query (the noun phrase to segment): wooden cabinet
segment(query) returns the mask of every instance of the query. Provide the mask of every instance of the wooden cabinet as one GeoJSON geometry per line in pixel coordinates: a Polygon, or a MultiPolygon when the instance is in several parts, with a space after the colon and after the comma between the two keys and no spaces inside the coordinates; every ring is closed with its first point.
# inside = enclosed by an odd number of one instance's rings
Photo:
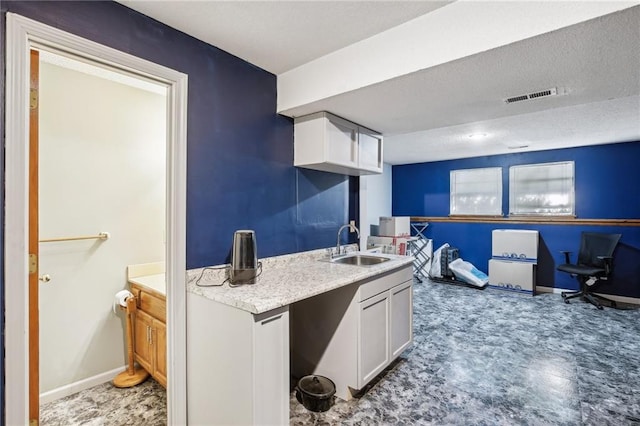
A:
{"type": "Polygon", "coordinates": [[[165,323],[154,319],[153,327],[155,331],[155,338],[152,342],[154,349],[155,363],[153,376],[161,383],[166,389],[167,377],[167,372],[166,327],[165,323]]]}
{"type": "Polygon", "coordinates": [[[134,348],[135,360],[157,380],[162,386],[166,387],[167,383],[166,338],[166,299],[161,295],[143,286],[136,284],[131,284],[131,290],[137,299],[137,308],[134,323],[134,348]]]}
{"type": "Polygon", "coordinates": [[[321,112],[296,118],[294,128],[294,166],[357,176],[371,174],[381,174],[383,165],[382,150],[383,139],[380,134],[327,112],[321,112]]]}
{"type": "Polygon", "coordinates": [[[404,351],[412,343],[412,297],[413,269],[411,264],[375,278],[331,291],[290,305],[291,325],[291,360],[292,374],[296,377],[312,374],[319,374],[330,378],[336,385],[336,394],[340,399],[350,400],[353,392],[361,389],[404,351]]]}
{"type": "Polygon", "coordinates": [[[150,335],[153,324],[153,318],[141,310],[137,310],[135,314],[134,327],[134,351],[136,362],[151,374],[153,371],[153,364],[152,347],[150,343],[151,339],[150,335]]]}

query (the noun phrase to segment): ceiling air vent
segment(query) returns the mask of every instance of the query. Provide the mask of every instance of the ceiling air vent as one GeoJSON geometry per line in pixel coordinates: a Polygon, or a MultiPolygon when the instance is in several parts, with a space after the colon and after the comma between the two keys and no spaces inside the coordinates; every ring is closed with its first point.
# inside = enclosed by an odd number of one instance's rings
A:
{"type": "Polygon", "coordinates": [[[508,104],[518,102],[535,99],[544,97],[553,96],[557,95],[557,90],[555,87],[549,89],[530,93],[511,97],[504,99],[504,102],[508,104]]]}

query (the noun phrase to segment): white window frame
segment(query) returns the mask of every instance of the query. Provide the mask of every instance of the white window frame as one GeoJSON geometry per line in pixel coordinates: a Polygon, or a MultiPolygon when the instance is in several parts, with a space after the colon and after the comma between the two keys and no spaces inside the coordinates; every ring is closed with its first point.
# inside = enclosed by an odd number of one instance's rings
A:
{"type": "Polygon", "coordinates": [[[450,170],[450,216],[503,216],[502,205],[502,167],[490,167],[485,168],[450,170]],[[483,190],[479,191],[475,191],[474,184],[482,184],[483,190]],[[466,194],[466,200],[461,200],[461,194],[466,194]],[[471,204],[476,207],[470,208],[471,204]]]}
{"type": "Polygon", "coordinates": [[[530,164],[513,166],[509,167],[509,216],[575,216],[575,161],[530,164]],[[529,202],[525,204],[521,202],[522,198],[521,194],[537,190],[535,194],[529,194],[529,202]],[[533,173],[538,173],[541,183],[536,185],[530,178],[533,173]],[[560,211],[563,205],[565,205],[564,211],[560,211]],[[545,179],[549,182],[544,184],[545,179]],[[552,180],[558,181],[553,184],[552,180]]]}

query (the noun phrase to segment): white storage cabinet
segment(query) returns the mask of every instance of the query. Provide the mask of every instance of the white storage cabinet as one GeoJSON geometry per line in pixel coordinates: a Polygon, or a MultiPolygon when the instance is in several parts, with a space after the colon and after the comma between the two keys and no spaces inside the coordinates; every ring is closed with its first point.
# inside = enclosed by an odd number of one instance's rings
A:
{"type": "Polygon", "coordinates": [[[255,314],[210,300],[192,293],[187,293],[187,347],[199,349],[187,351],[187,384],[188,402],[187,413],[190,425],[289,425],[289,314],[287,305],[261,314],[255,314]]]}
{"type": "Polygon", "coordinates": [[[496,259],[489,259],[489,285],[498,288],[533,295],[535,291],[536,271],[535,272],[536,264],[529,262],[525,262],[496,259]]]}
{"type": "Polygon", "coordinates": [[[373,280],[353,284],[291,305],[291,364],[293,376],[300,377],[310,374],[324,375],[336,383],[336,396],[345,400],[351,399],[353,392],[361,389],[405,350],[413,342],[412,265],[402,267],[373,280]]]}
{"type": "Polygon", "coordinates": [[[383,137],[376,132],[327,112],[321,112],[296,118],[294,122],[294,166],[356,176],[382,173],[383,162],[382,155],[383,137]]]}
{"type": "Polygon", "coordinates": [[[492,231],[492,258],[497,259],[520,261],[537,262],[539,241],[539,235],[538,231],[532,230],[523,230],[497,229],[492,231]]]}

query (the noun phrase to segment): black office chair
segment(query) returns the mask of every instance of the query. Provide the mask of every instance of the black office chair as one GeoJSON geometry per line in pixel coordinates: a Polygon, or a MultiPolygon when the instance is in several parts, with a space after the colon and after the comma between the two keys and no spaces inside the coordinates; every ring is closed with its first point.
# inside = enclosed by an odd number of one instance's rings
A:
{"type": "Polygon", "coordinates": [[[578,260],[576,264],[570,264],[570,251],[563,251],[565,258],[565,264],[561,264],[557,268],[558,271],[566,272],[577,278],[580,284],[580,290],[573,292],[562,292],[561,295],[565,302],[569,304],[569,299],[580,297],[596,306],[599,309],[603,309],[600,300],[608,301],[611,305],[616,308],[616,302],[612,300],[594,293],[609,277],[612,271],[612,265],[613,253],[616,246],[621,237],[621,234],[608,234],[600,233],[582,232],[580,249],[578,255],[578,260]]]}

